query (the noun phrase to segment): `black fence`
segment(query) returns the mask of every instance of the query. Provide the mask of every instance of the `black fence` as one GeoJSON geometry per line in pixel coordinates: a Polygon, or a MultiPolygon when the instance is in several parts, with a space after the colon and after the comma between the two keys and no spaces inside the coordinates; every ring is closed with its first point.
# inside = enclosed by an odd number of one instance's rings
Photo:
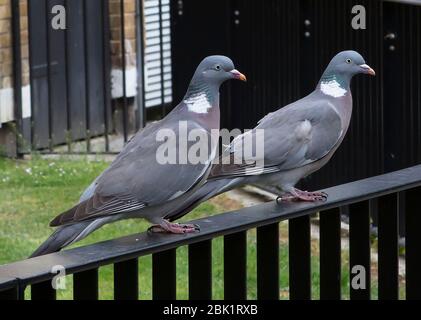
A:
{"type": "Polygon", "coordinates": [[[98,299],[98,267],[105,265],[114,264],[114,299],[139,299],[138,257],[152,254],[152,273],[153,299],[176,299],[176,247],[188,245],[189,299],[212,299],[212,239],[224,236],[224,299],[246,299],[247,293],[247,231],[257,228],[256,250],[257,254],[257,299],[280,299],[279,221],[289,220],[289,298],[293,300],[300,299],[311,299],[312,281],[320,281],[320,299],[341,299],[344,289],[341,282],[341,268],[344,262],[341,256],[341,239],[340,212],[346,208],[350,213],[349,236],[349,265],[350,283],[355,276],[354,267],[365,270],[362,286],[350,286],[350,299],[371,299],[371,266],[370,211],[377,210],[379,215],[378,260],[378,299],[399,299],[398,210],[404,210],[407,216],[406,225],[407,234],[405,249],[405,299],[421,299],[421,243],[419,201],[421,194],[421,166],[415,166],[406,169],[326,189],[329,197],[325,203],[283,203],[279,205],[273,202],[193,221],[201,226],[201,232],[187,235],[172,235],[143,233],[0,266],[0,298],[5,299],[24,299],[24,289],[31,284],[31,299],[55,299],[56,291],[52,288],[51,281],[56,274],[52,272],[53,266],[62,266],[67,274],[73,274],[74,288],[74,299],[98,299]],[[310,215],[320,213],[320,279],[311,279],[311,248],[310,215]],[[399,205],[403,194],[407,197],[404,207],[399,205]]]}
{"type": "Polygon", "coordinates": [[[323,169],[303,181],[304,188],[322,188],[408,167],[421,162],[421,69],[421,1],[346,0],[276,0],[260,1],[222,0],[204,1],[184,0],[172,2],[173,80],[174,101],[178,101],[183,95],[188,78],[201,58],[209,54],[221,53],[232,57],[239,69],[248,76],[248,85],[231,83],[222,91],[221,118],[225,128],[252,129],[264,115],[304,96],[314,89],[324,69],[334,55],[341,50],[352,49],[359,51],[377,72],[376,78],[356,77],[352,84],[354,107],[350,129],[343,143],[330,163],[323,169]],[[351,25],[352,9],[356,5],[363,5],[366,11],[366,29],[354,30],[351,25]],[[197,12],[207,12],[203,16],[197,12]]]}

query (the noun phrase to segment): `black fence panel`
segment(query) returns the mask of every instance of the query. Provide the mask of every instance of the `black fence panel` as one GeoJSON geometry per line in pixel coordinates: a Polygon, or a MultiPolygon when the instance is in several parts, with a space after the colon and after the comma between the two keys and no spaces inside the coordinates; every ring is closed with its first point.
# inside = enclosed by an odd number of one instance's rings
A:
{"type": "Polygon", "coordinates": [[[321,188],[394,170],[415,164],[421,160],[420,113],[420,7],[385,1],[353,0],[247,1],[198,1],[187,0],[172,2],[173,22],[172,36],[173,92],[174,101],[179,101],[183,94],[191,74],[202,57],[215,52],[231,56],[239,69],[247,75],[249,81],[246,85],[233,83],[223,90],[222,111],[222,125],[227,128],[251,129],[266,114],[308,94],[314,89],[324,69],[334,55],[341,50],[353,49],[360,52],[377,72],[376,78],[356,76],[352,84],[354,103],[351,124],[343,143],[328,165],[302,182],[304,188],[321,188]],[[366,11],[366,29],[354,29],[351,24],[353,16],[352,8],[357,5],[363,6],[366,11]],[[396,33],[396,38],[390,39],[390,33],[396,33]],[[205,16],[196,12],[207,12],[205,16]]]}

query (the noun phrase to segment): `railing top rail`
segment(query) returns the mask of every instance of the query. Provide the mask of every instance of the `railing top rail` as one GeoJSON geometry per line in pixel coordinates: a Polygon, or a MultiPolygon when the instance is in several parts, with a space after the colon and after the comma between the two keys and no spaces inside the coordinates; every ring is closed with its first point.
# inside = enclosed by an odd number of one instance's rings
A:
{"type": "Polygon", "coordinates": [[[382,1],[389,2],[394,2],[402,4],[415,5],[421,5],[421,0],[384,0],[382,1]]]}
{"type": "Polygon", "coordinates": [[[387,194],[401,191],[415,187],[421,186],[421,164],[412,167],[386,174],[365,179],[325,189],[329,196],[326,202],[312,203],[283,203],[278,206],[275,202],[271,202],[213,216],[193,221],[201,226],[201,233],[178,235],[140,233],[124,237],[34,258],[20,261],[0,266],[0,289],[3,280],[18,279],[24,285],[50,279],[55,275],[51,273],[53,266],[62,265],[68,274],[74,273],[140,256],[149,254],[241,231],[309,214],[316,212],[378,197],[387,194]]]}

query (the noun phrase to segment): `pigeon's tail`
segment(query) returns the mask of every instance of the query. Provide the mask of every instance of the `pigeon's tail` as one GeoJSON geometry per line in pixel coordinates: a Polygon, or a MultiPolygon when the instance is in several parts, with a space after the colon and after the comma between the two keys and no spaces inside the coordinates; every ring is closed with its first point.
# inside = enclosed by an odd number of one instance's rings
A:
{"type": "Polygon", "coordinates": [[[222,193],[237,187],[241,185],[241,179],[240,178],[236,179],[227,179],[209,180],[195,192],[179,207],[174,211],[168,214],[165,218],[171,221],[179,219],[191,211],[203,202],[222,193]]]}
{"type": "Polygon", "coordinates": [[[61,226],[56,229],[45,242],[41,244],[39,248],[35,250],[29,258],[31,258],[55,252],[59,251],[63,248],[75,242],[80,240],[99,227],[100,225],[94,221],[91,220],[68,225],[61,226]]]}

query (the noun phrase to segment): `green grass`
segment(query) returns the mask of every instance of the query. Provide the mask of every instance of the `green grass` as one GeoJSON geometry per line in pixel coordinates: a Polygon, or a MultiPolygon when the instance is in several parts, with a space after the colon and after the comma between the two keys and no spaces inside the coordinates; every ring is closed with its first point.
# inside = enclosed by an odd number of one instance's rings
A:
{"type": "MultiPolygon", "coordinates": [[[[74,205],[82,192],[99,173],[107,167],[108,163],[102,161],[48,160],[35,159],[28,161],[17,161],[0,158],[0,265],[24,259],[29,255],[48,237],[52,230],[48,225],[49,221],[59,213],[74,205]]],[[[145,231],[149,224],[145,221],[138,219],[122,221],[105,226],[72,247],[74,247],[145,231]]],[[[212,243],[213,299],[223,299],[223,240],[217,237],[212,243]]],[[[280,226],[280,299],[287,299],[289,286],[288,273],[288,248],[287,244],[288,232],[287,222],[282,222],[280,226]]],[[[248,233],[247,258],[247,271],[248,299],[256,299],[256,231],[251,229],[248,233]]],[[[188,299],[188,280],[187,247],[179,247],[177,251],[177,299],[188,299]]],[[[151,256],[139,257],[139,299],[151,299],[151,256]]],[[[113,299],[113,266],[105,266],[100,268],[99,286],[101,299],[113,299]]],[[[313,298],[319,298],[319,275],[318,244],[312,243],[312,278],[313,298]]],[[[224,211],[214,203],[206,202],[187,216],[184,220],[194,219],[224,211]]],[[[343,297],[347,299],[349,288],[348,277],[347,254],[343,255],[342,277],[343,297]]],[[[58,299],[72,299],[72,275],[66,278],[66,290],[58,290],[58,299]]]]}

